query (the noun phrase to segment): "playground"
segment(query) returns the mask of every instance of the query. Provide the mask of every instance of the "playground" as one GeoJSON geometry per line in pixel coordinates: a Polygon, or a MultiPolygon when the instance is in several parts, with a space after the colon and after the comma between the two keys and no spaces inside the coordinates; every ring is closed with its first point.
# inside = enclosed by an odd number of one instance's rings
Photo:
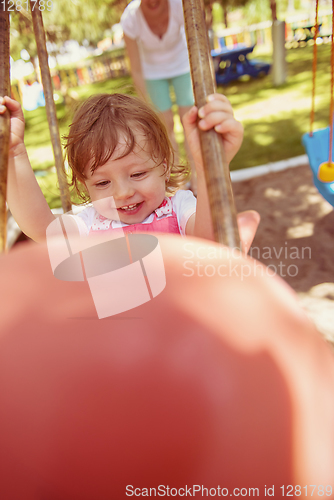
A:
{"type": "MultiPolygon", "coordinates": [[[[331,257],[334,226],[334,214],[332,206],[323,199],[314,186],[309,165],[305,156],[304,163],[299,166],[233,184],[235,199],[238,211],[254,209],[261,214],[261,222],[254,244],[253,257],[272,267],[297,293],[302,305],[325,337],[334,343],[334,264],[331,257]],[[302,247],[306,247],[310,250],[302,255],[302,247]]],[[[218,91],[226,94],[233,104],[236,117],[244,124],[244,140],[241,150],[231,164],[231,171],[283,161],[306,154],[300,138],[309,130],[312,83],[312,68],[313,46],[286,51],[288,77],[286,83],[278,89],[273,88],[270,75],[262,78],[233,82],[226,86],[219,86],[218,91]]],[[[53,162],[52,150],[47,129],[43,126],[46,120],[45,107],[26,113],[27,126],[26,140],[32,163],[45,196],[52,208],[61,206],[56,187],[56,175],[52,168],[53,162]]],[[[70,108],[63,103],[56,104],[61,136],[66,133],[73,107],[93,93],[122,91],[133,92],[131,76],[124,76],[116,79],[70,88],[72,99],[70,108]]],[[[327,127],[330,83],[330,45],[324,44],[318,47],[317,86],[315,124],[317,128],[327,127]]],[[[270,62],[270,53],[263,45],[255,50],[255,56],[270,62]]],[[[176,115],[176,136],[182,152],[184,139],[181,126],[176,115]]]]}
{"type": "MultiPolygon", "coordinates": [[[[260,78],[251,78],[232,82],[228,85],[218,87],[218,92],[224,93],[231,102],[237,119],[241,121],[244,127],[244,139],[241,149],[231,164],[231,170],[237,170],[295,157],[305,153],[301,140],[302,135],[309,131],[312,87],[312,69],[313,47],[309,46],[300,49],[292,49],[286,52],[287,70],[287,81],[277,89],[273,84],[271,75],[260,78]]],[[[60,97],[56,102],[57,114],[61,136],[67,133],[75,109],[81,101],[93,94],[108,92],[134,93],[132,78],[128,75],[120,77],[69,88],[69,104],[65,104],[60,97]]],[[[42,107],[25,113],[26,123],[26,143],[34,170],[42,170],[54,165],[50,136],[44,125],[46,121],[46,109],[42,107]]],[[[330,93],[330,44],[323,44],[318,47],[317,83],[315,128],[323,128],[328,126],[330,93]]],[[[270,63],[272,57],[271,46],[262,46],[255,47],[254,56],[270,63]]],[[[182,151],[184,139],[178,116],[175,115],[175,129],[178,142],[182,151]]]]}
{"type": "MultiPolygon", "coordinates": [[[[0,161],[1,320],[0,325],[0,497],[100,500],[155,495],[166,487],[173,497],[195,496],[298,497],[333,497],[334,471],[334,364],[334,273],[333,250],[334,222],[333,102],[334,78],[334,41],[310,44],[317,36],[318,21],[311,22],[307,42],[293,44],[287,55],[287,80],[279,86],[267,71],[272,64],[277,76],[277,60],[265,46],[256,46],[249,30],[251,49],[242,50],[237,36],[232,49],[220,47],[217,72],[228,85],[215,85],[210,59],[208,30],[200,0],[133,0],[122,13],[123,30],[130,66],[112,67],[112,58],[51,74],[41,12],[36,11],[30,1],[45,105],[23,112],[18,102],[10,98],[9,57],[10,15],[0,12],[3,40],[0,115],[2,150],[0,161]],[[179,39],[180,45],[162,47],[152,67],[159,67],[164,55],[184,54],[188,72],[150,79],[141,69],[136,35],[130,38],[142,19],[152,40],[179,39]],[[7,204],[20,229],[33,240],[7,245],[7,204]],[[172,80],[178,106],[160,107],[162,99],[158,89],[163,80],[166,93],[172,80]],[[149,95],[156,110],[148,102],[141,83],[156,90],[149,95]],[[181,99],[177,89],[181,80],[188,90],[181,99]],[[79,199],[90,203],[78,210],[79,199]],[[76,190],[70,191],[67,173],[76,190]],[[192,89],[198,110],[193,107],[192,89]]],[[[286,26],[278,21],[272,4],[274,40],[280,25],[280,49],[286,47],[286,26]]]]}

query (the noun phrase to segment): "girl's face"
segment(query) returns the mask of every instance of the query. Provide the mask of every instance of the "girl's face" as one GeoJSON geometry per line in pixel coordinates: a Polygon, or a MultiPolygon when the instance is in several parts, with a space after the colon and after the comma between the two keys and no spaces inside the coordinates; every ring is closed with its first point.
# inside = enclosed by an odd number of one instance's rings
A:
{"type": "Polygon", "coordinates": [[[92,174],[88,166],[85,170],[86,180],[85,184],[93,204],[98,213],[109,219],[116,220],[129,224],[139,223],[146,219],[161,204],[165,197],[166,177],[164,164],[157,166],[149,153],[145,151],[145,138],[138,135],[139,139],[133,151],[123,158],[118,158],[124,148],[124,141],[121,141],[114,154],[103,166],[97,168],[92,174]]]}

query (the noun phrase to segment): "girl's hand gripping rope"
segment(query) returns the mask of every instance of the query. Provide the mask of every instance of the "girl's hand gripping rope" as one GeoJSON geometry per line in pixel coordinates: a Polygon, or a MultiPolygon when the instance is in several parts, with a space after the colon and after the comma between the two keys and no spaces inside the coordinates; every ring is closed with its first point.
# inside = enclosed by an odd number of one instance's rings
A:
{"type": "Polygon", "coordinates": [[[12,99],[7,96],[3,97],[0,97],[0,114],[4,114],[7,108],[10,113],[10,126],[11,130],[10,137],[10,156],[16,156],[25,152],[24,139],[24,135],[25,123],[23,114],[22,109],[19,103],[12,99]]]}
{"type": "Polygon", "coordinates": [[[198,129],[205,131],[214,128],[222,137],[226,160],[229,164],[238,151],[242,143],[243,137],[243,126],[234,118],[232,106],[226,97],[221,94],[212,94],[207,97],[207,103],[198,110],[197,106],[192,107],[188,113],[184,117],[183,122],[185,131],[191,151],[195,160],[197,170],[203,170],[203,164],[198,129]]]}
{"type": "Polygon", "coordinates": [[[7,96],[5,97],[0,97],[0,114],[4,114],[7,108],[10,114],[10,135],[7,188],[7,201],[12,214],[22,231],[28,236],[37,242],[45,240],[47,226],[54,220],[54,216],[51,211],[42,193],[30,164],[26,149],[24,143],[24,135],[25,123],[23,113],[20,104],[7,96]]]}
{"type": "MultiPolygon", "coordinates": [[[[188,113],[184,116],[183,122],[189,145],[192,154],[195,161],[198,183],[198,201],[196,218],[189,222],[188,234],[213,239],[213,231],[208,196],[205,184],[204,169],[199,136],[199,129],[205,131],[214,128],[221,136],[223,143],[226,161],[229,164],[238,151],[242,143],[243,135],[243,126],[234,118],[232,106],[226,97],[221,94],[212,94],[207,97],[207,103],[198,110],[196,106],[192,107],[188,113]]],[[[244,253],[248,252],[252,243],[260,220],[260,215],[255,211],[251,210],[238,214],[237,220],[244,253]]]]}

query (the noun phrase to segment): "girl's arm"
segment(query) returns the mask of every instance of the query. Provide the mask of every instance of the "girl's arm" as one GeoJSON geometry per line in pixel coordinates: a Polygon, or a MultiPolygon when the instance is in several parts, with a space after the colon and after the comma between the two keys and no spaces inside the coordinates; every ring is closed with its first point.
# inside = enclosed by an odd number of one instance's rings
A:
{"type": "MultiPolygon", "coordinates": [[[[214,240],[214,235],[208,195],[206,185],[203,162],[199,137],[198,128],[205,131],[213,128],[221,135],[223,143],[226,160],[229,164],[239,149],[242,143],[243,133],[243,126],[234,118],[231,104],[225,96],[221,94],[214,94],[207,97],[207,104],[199,110],[194,106],[184,117],[183,122],[190,149],[194,159],[197,176],[197,204],[196,213],[189,220],[186,227],[186,234],[212,240],[214,240]]],[[[253,211],[238,214],[238,224],[241,238],[244,250],[248,250],[253,239],[260,219],[259,214],[253,211]]]]}
{"type": "Polygon", "coordinates": [[[137,42],[134,40],[124,35],[124,39],[128,55],[130,60],[131,72],[135,87],[140,97],[146,101],[148,100],[145,82],[143,76],[140,55],[137,42]]]}
{"type": "Polygon", "coordinates": [[[7,108],[11,115],[10,126],[11,126],[7,189],[7,202],[14,218],[23,232],[32,239],[38,242],[44,241],[46,237],[46,228],[55,218],[48,205],[38,184],[30,163],[24,143],[24,128],[25,126],[23,114],[20,104],[16,101],[7,97],[0,98],[0,114],[3,114],[7,108]]]}

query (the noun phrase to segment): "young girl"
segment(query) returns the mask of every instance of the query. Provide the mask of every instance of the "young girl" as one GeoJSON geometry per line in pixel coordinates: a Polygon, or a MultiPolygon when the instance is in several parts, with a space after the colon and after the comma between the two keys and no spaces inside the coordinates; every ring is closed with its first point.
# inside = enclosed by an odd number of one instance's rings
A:
{"type": "MultiPolygon", "coordinates": [[[[242,126],[234,119],[231,105],[224,95],[216,94],[208,97],[207,104],[198,110],[195,106],[184,116],[184,128],[195,161],[198,180],[198,190],[197,201],[190,191],[177,190],[178,186],[183,184],[187,171],[173,164],[173,152],[165,127],[152,109],[138,98],[120,94],[104,94],[91,97],[78,110],[71,125],[66,145],[69,165],[72,171],[72,183],[82,200],[93,202],[75,217],[81,234],[87,235],[122,229],[129,232],[168,232],[213,239],[213,231],[199,140],[198,127],[203,130],[213,128],[222,135],[227,162],[234,157],[242,142],[242,126]]],[[[12,213],[23,232],[36,241],[45,241],[46,228],[55,218],[47,204],[32,171],[24,143],[24,119],[20,104],[8,97],[0,99],[0,114],[7,108],[11,114],[11,128],[7,199],[12,213]]],[[[241,215],[239,222],[242,240],[246,238],[249,246],[258,223],[258,216],[252,212],[241,215]]]]}

